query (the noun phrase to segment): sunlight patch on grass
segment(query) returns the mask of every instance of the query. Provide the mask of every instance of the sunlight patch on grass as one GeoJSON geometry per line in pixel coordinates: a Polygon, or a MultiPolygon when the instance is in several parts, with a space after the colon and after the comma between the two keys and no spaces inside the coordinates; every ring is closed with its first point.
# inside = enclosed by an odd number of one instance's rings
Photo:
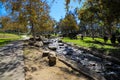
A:
{"type": "Polygon", "coordinates": [[[19,39],[21,37],[19,36],[14,34],[4,33],[0,33],[0,39],[19,39]]]}
{"type": "Polygon", "coordinates": [[[0,46],[5,46],[3,45],[10,43],[8,42],[14,41],[20,39],[20,36],[14,34],[4,33],[0,33],[0,46]]]}

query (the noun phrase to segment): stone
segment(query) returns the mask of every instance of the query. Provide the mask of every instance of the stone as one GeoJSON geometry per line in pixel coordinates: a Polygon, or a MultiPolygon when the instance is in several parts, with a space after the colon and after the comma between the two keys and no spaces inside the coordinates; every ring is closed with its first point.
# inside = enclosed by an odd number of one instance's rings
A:
{"type": "Polygon", "coordinates": [[[42,47],[43,46],[43,42],[41,41],[40,41],[33,44],[37,47],[42,47]]]}
{"type": "Polygon", "coordinates": [[[54,52],[50,52],[48,56],[49,62],[49,66],[52,66],[56,65],[56,53],[54,52]]]}
{"type": "Polygon", "coordinates": [[[49,51],[43,51],[43,53],[42,57],[47,57],[49,53],[49,51]]]}
{"type": "Polygon", "coordinates": [[[36,41],[41,41],[42,40],[41,37],[36,37],[36,41]]]}
{"type": "Polygon", "coordinates": [[[53,66],[56,65],[56,56],[50,55],[49,58],[49,66],[53,66]]]}
{"type": "Polygon", "coordinates": [[[50,51],[48,57],[51,55],[56,56],[56,53],[54,51],[50,51]]]}
{"type": "Polygon", "coordinates": [[[33,66],[32,65],[31,70],[32,72],[37,71],[37,68],[33,66]]]}
{"type": "Polygon", "coordinates": [[[28,67],[26,65],[24,68],[25,72],[30,71],[28,67]]]}
{"type": "Polygon", "coordinates": [[[48,49],[55,50],[56,50],[56,46],[52,45],[47,46],[50,48],[48,49]]]}
{"type": "Polygon", "coordinates": [[[59,43],[59,46],[64,46],[64,44],[63,43],[59,43]]]}
{"type": "Polygon", "coordinates": [[[32,41],[35,39],[31,37],[31,38],[28,39],[32,41]]]}
{"type": "Polygon", "coordinates": [[[49,41],[48,40],[44,40],[43,43],[45,44],[49,44],[49,41]]]}

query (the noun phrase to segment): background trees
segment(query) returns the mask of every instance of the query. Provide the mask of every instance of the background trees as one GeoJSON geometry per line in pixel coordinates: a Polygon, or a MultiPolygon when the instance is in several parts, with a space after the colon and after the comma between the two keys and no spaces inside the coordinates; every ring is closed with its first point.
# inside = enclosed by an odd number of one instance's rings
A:
{"type": "MultiPolygon", "coordinates": [[[[92,36],[93,38],[97,35],[100,36],[101,34],[104,35],[108,34],[109,37],[111,37],[113,33],[115,33],[119,26],[118,27],[120,20],[120,7],[119,9],[120,1],[118,0],[86,0],[83,7],[82,8],[78,8],[76,11],[78,15],[80,22],[79,26],[81,27],[81,31],[85,30],[86,33],[89,33],[89,36],[92,36]]],[[[21,25],[22,29],[26,29],[22,27],[24,27],[25,27],[29,25],[31,29],[32,34],[34,37],[35,39],[36,34],[42,31],[44,32],[45,30],[49,31],[53,31],[55,23],[55,20],[52,19],[49,14],[50,10],[50,6],[48,5],[47,0],[1,0],[0,2],[4,3],[4,4],[9,11],[10,12],[11,12],[10,18],[13,19],[10,21],[14,22],[11,24],[18,25],[18,24],[20,25],[16,27],[20,27],[21,25]]],[[[58,25],[59,26],[59,30],[64,31],[68,31],[73,32],[69,30],[78,30],[77,21],[75,17],[75,14],[69,12],[69,5],[71,0],[65,0],[66,4],[66,14],[65,18],[61,19],[58,25]]],[[[82,0],[75,0],[80,2],[82,0]]],[[[52,0],[51,3],[52,1],[54,2],[56,0],[52,0]]]]}
{"type": "MultiPolygon", "coordinates": [[[[110,0],[86,0],[85,4],[84,4],[83,8],[78,11],[78,16],[81,21],[81,25],[82,24],[84,23],[86,27],[86,24],[89,24],[89,27],[91,28],[95,27],[94,26],[90,24],[97,24],[97,26],[98,26],[100,30],[98,31],[99,33],[100,35],[102,31],[102,34],[105,34],[103,35],[108,34],[110,38],[111,35],[112,37],[112,34],[116,32],[117,27],[116,24],[119,24],[120,16],[119,8],[120,9],[118,6],[120,5],[120,1],[114,0],[108,1],[110,0]]],[[[93,30],[94,32],[94,29],[93,30]]]]}
{"type": "Polygon", "coordinates": [[[77,33],[75,32],[79,30],[78,24],[77,26],[77,22],[73,13],[70,12],[66,14],[65,18],[61,19],[58,25],[59,31],[63,34],[65,34],[65,36],[69,36],[69,37],[73,38],[77,35],[73,33],[77,33]],[[74,35],[71,35],[72,34],[74,35]]]}

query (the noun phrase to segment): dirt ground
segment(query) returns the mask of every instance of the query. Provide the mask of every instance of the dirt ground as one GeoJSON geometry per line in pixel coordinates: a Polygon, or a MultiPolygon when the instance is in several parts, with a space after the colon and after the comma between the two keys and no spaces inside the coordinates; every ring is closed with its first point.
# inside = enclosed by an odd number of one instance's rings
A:
{"type": "Polygon", "coordinates": [[[42,50],[44,49],[39,49],[39,50],[34,48],[34,47],[28,47],[24,49],[25,65],[25,76],[26,80],[89,80],[88,78],[84,76],[84,75],[72,70],[71,68],[67,66],[63,63],[58,60],[57,59],[57,63],[54,67],[50,67],[48,64],[48,58],[46,57],[42,58],[42,50]]]}

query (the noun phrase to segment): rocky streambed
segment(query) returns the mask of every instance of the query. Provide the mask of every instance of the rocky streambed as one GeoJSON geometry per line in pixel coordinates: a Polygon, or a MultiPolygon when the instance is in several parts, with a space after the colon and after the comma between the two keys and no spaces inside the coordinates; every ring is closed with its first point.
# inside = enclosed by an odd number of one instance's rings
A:
{"type": "MultiPolygon", "coordinates": [[[[49,44],[48,43],[48,48],[49,48],[57,52],[58,55],[61,55],[77,63],[79,65],[77,66],[82,66],[83,68],[87,70],[88,73],[92,75],[92,74],[88,72],[94,72],[92,73],[97,74],[100,76],[99,77],[103,77],[107,80],[120,80],[120,65],[115,63],[108,60],[94,55],[87,51],[80,49],[74,47],[67,44],[60,42],[62,41],[58,39],[60,38],[53,38],[55,39],[51,39],[47,41],[45,41],[45,43],[48,42],[49,44]]],[[[97,77],[99,76],[97,76],[95,76],[97,77]]],[[[100,80],[102,80],[101,78],[100,80]]]]}

